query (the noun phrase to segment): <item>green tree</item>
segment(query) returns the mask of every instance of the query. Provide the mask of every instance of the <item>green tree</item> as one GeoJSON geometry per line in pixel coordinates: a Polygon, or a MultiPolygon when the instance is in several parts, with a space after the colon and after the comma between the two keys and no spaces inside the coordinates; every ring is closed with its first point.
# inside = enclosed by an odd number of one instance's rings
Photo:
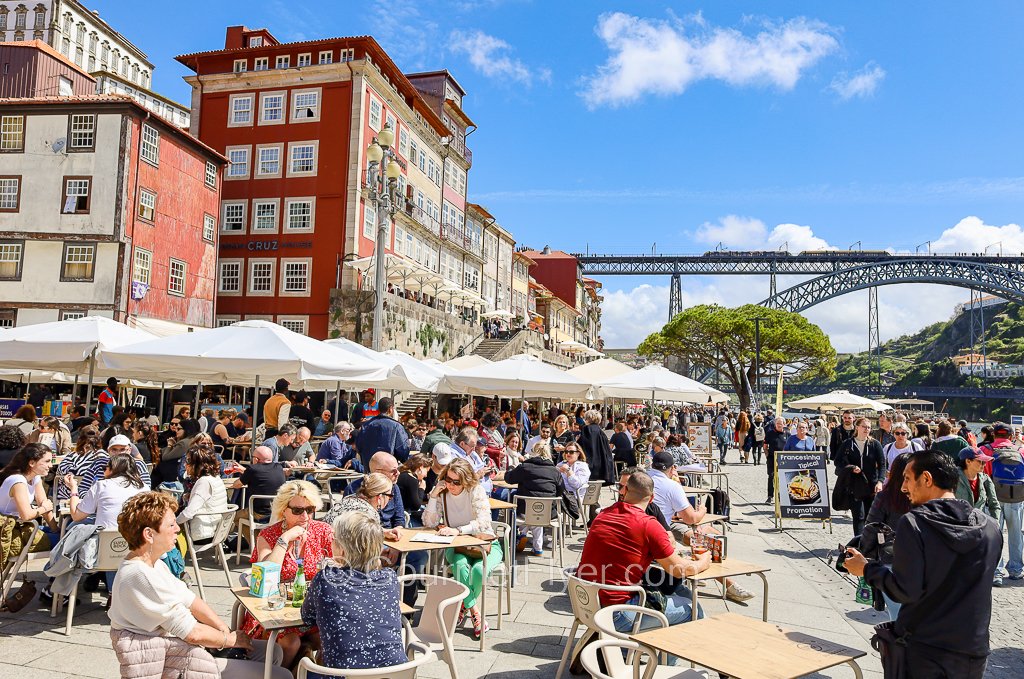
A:
{"type": "Polygon", "coordinates": [[[785,367],[787,379],[833,378],[835,374],[836,354],[827,336],[820,328],[796,313],[753,305],[746,305],[731,309],[717,305],[697,305],[675,316],[661,331],[648,336],[637,350],[642,355],[665,358],[675,357],[692,364],[719,367],[739,396],[741,408],[746,409],[751,402],[752,386],[756,382],[755,367],[756,346],[754,318],[762,317],[760,337],[761,375],[777,374],[780,368],[785,367]]]}

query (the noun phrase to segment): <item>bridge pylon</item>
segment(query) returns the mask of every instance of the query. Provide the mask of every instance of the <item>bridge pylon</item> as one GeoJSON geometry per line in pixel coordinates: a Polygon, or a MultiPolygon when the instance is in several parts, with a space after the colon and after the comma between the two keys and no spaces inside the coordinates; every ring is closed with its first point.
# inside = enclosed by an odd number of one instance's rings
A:
{"type": "Polygon", "coordinates": [[[678,273],[673,273],[671,277],[670,287],[669,310],[669,322],[678,314],[682,312],[682,304],[681,275],[678,273]]]}

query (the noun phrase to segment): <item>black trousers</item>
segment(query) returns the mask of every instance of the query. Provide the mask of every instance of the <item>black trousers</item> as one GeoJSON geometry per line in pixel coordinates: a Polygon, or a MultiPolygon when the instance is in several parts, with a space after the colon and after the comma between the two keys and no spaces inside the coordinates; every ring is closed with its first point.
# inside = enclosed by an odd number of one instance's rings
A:
{"type": "Polygon", "coordinates": [[[926,645],[909,643],[907,647],[907,679],[982,679],[987,663],[987,657],[977,657],[955,652],[948,651],[926,645]]]}
{"type": "Polygon", "coordinates": [[[872,503],[873,499],[861,500],[854,498],[851,501],[851,511],[853,524],[854,536],[860,535],[864,527],[867,513],[872,503]]]}
{"type": "Polygon", "coordinates": [[[774,489],[775,471],[774,467],[775,463],[775,451],[766,451],[766,458],[767,484],[767,493],[768,498],[774,498],[774,489]]]}

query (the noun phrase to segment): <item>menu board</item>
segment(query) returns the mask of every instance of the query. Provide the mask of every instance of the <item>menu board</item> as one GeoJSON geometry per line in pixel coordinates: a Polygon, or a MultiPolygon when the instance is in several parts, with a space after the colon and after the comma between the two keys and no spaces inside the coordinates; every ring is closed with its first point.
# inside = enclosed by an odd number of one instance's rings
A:
{"type": "Polygon", "coordinates": [[[826,455],[822,452],[777,451],[775,455],[776,468],[775,491],[776,516],[779,518],[814,519],[822,520],[830,518],[830,507],[826,468],[826,455]]]}
{"type": "Polygon", "coordinates": [[[688,446],[693,453],[699,455],[711,455],[713,451],[712,428],[712,423],[693,422],[688,423],[687,434],[689,441],[688,446]]]}

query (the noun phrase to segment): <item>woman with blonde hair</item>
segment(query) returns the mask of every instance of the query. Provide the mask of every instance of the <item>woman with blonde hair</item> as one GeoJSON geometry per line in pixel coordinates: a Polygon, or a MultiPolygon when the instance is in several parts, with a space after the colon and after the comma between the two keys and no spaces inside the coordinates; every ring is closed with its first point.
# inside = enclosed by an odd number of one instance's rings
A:
{"type": "Polygon", "coordinates": [[[575,441],[576,437],[570,428],[568,417],[564,414],[560,414],[555,419],[553,425],[553,432],[551,441],[552,451],[560,454],[566,444],[570,441],[575,441]]]}
{"type": "Polygon", "coordinates": [[[336,519],[350,512],[359,512],[372,519],[380,528],[381,524],[379,513],[390,502],[394,492],[393,485],[389,478],[381,473],[376,472],[366,475],[354,494],[345,496],[340,502],[336,503],[324,518],[324,523],[332,527],[336,519]]]}
{"type": "MultiPolygon", "coordinates": [[[[252,563],[269,561],[281,565],[280,582],[294,581],[301,563],[307,583],[317,574],[322,560],[332,556],[333,531],[329,525],[313,518],[316,511],[321,510],[322,502],[319,487],[307,481],[293,480],[282,485],[272,502],[270,525],[261,531],[251,554],[252,563]]],[[[277,642],[283,649],[283,666],[289,667],[299,651],[303,637],[319,644],[316,628],[304,625],[280,630],[277,642]]],[[[241,629],[254,639],[267,639],[270,635],[251,615],[246,614],[241,629]]]]}
{"type": "Polygon", "coordinates": [[[741,463],[746,463],[749,447],[747,444],[747,436],[752,426],[749,416],[746,411],[741,411],[736,420],[734,431],[734,441],[737,448],[740,449],[740,459],[741,463]]]}
{"type": "Polygon", "coordinates": [[[492,527],[488,498],[469,462],[463,459],[455,459],[448,464],[439,476],[437,484],[431,492],[427,506],[423,513],[423,522],[425,527],[438,527],[438,534],[447,536],[468,535],[492,542],[480,548],[470,548],[466,551],[450,548],[446,550],[446,559],[452,568],[455,579],[469,587],[469,592],[463,601],[459,617],[460,625],[467,612],[472,617],[474,638],[478,638],[488,628],[480,613],[478,601],[482,594],[487,575],[503,558],[502,550],[492,527]]]}

